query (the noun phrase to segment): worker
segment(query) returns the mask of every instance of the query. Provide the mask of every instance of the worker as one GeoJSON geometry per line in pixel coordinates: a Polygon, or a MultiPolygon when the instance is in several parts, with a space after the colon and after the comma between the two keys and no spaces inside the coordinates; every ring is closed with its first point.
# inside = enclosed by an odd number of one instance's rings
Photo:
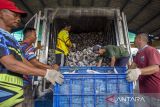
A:
{"type": "Polygon", "coordinates": [[[71,46],[72,48],[72,43],[70,39],[69,33],[71,29],[71,27],[72,26],[68,25],[65,24],[63,29],[58,33],[57,41],[55,55],[56,53],[56,64],[59,66],[64,66],[65,65],[66,57],[69,53],[71,46]]]}
{"type": "Polygon", "coordinates": [[[34,47],[32,44],[36,42],[36,29],[29,27],[27,28],[25,28],[23,32],[24,38],[24,39],[21,44],[22,50],[24,54],[25,52],[25,57],[30,63],[36,67],[43,69],[54,69],[58,70],[58,66],[55,65],[51,66],[48,65],[40,62],[36,59],[36,56],[35,51],[41,47],[42,46],[35,48],[34,47]]]}
{"type": "Polygon", "coordinates": [[[18,27],[21,21],[21,17],[26,17],[27,13],[18,8],[12,1],[8,0],[0,0],[0,107],[21,107],[24,99],[23,96],[23,77],[22,79],[23,74],[28,75],[42,76],[48,80],[53,84],[56,82],[60,84],[63,82],[63,75],[53,69],[48,69],[46,70],[37,68],[33,66],[23,57],[20,45],[11,34],[11,30],[18,27]]]}
{"type": "MultiPolygon", "coordinates": [[[[100,55],[98,56],[105,58],[109,58],[110,60],[110,65],[111,67],[118,66],[126,66],[130,57],[128,52],[125,48],[121,46],[109,45],[102,47],[98,45],[97,45],[93,47],[93,52],[97,53],[98,54],[100,55]]],[[[102,61],[101,57],[97,64],[97,66],[101,66],[102,62],[102,61]]]]}
{"type": "MultiPolygon", "coordinates": [[[[40,62],[36,59],[36,55],[35,53],[37,49],[41,49],[42,47],[43,46],[39,46],[35,48],[34,47],[32,44],[36,42],[36,29],[35,29],[31,27],[28,27],[23,30],[24,39],[21,44],[21,48],[23,53],[24,53],[25,58],[33,65],[38,68],[45,69],[43,70],[50,69],[54,69],[58,71],[59,69],[59,67],[54,64],[53,66],[50,66],[46,64],[40,62]]],[[[32,89],[32,76],[24,75],[23,74],[24,80],[24,95],[25,101],[23,102],[23,106],[26,107],[30,106],[33,102],[33,93],[34,93],[32,89]]]]}
{"type": "Polygon", "coordinates": [[[145,33],[139,33],[141,34],[137,34],[137,37],[136,35],[134,43],[138,50],[138,51],[135,57],[134,56],[134,61],[131,66],[129,70],[128,71],[127,75],[127,79],[129,82],[139,80],[139,89],[140,93],[147,93],[149,97],[150,96],[149,94],[151,93],[155,95],[151,95],[150,101],[147,101],[148,98],[144,99],[146,100],[146,103],[151,102],[149,105],[153,107],[159,107],[160,103],[160,54],[157,49],[148,45],[147,46],[148,39],[148,35],[145,33]],[[155,96],[157,98],[158,95],[159,101],[156,98],[155,100],[155,96]],[[155,105],[157,101],[159,105],[155,105]]]}

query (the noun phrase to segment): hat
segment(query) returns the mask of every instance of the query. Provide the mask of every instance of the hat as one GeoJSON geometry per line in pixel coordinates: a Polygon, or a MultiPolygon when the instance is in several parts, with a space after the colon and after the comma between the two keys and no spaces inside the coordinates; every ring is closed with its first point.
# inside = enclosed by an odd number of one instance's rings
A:
{"type": "Polygon", "coordinates": [[[16,13],[22,14],[21,15],[22,17],[26,17],[27,15],[28,14],[24,11],[18,8],[15,4],[15,3],[9,0],[0,0],[0,10],[3,9],[7,9],[16,13]]]}
{"type": "Polygon", "coordinates": [[[101,46],[99,45],[95,45],[93,48],[93,52],[95,52],[99,51],[100,48],[101,50],[101,46]]]}

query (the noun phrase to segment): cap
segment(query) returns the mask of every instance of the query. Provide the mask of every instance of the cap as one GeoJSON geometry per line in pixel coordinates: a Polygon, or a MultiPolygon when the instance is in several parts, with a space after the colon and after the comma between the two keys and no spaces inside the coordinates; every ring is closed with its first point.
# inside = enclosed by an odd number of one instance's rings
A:
{"type": "Polygon", "coordinates": [[[93,48],[93,52],[95,52],[99,51],[100,48],[101,50],[101,46],[99,45],[95,45],[93,48]]]}
{"type": "Polygon", "coordinates": [[[21,14],[22,17],[26,17],[27,15],[28,14],[24,11],[18,8],[15,4],[15,3],[9,0],[0,0],[0,10],[3,9],[7,9],[14,12],[21,14]]]}

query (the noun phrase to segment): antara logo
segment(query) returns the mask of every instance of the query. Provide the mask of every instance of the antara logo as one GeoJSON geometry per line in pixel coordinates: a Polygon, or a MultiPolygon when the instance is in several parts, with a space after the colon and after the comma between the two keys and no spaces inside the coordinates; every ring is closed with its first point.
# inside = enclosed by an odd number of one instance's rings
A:
{"type": "Polygon", "coordinates": [[[106,99],[106,101],[111,103],[115,103],[115,95],[111,95],[113,96],[108,96],[106,99]]]}
{"type": "Polygon", "coordinates": [[[112,103],[121,102],[125,103],[123,102],[145,102],[145,99],[142,97],[136,97],[132,96],[134,97],[125,96],[117,97],[116,99],[115,95],[110,95],[112,96],[107,96],[106,101],[112,103]]]}

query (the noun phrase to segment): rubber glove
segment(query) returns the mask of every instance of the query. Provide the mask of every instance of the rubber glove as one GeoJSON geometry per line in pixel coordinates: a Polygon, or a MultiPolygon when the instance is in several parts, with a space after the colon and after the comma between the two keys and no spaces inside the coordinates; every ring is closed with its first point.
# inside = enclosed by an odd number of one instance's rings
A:
{"type": "Polygon", "coordinates": [[[64,76],[59,72],[53,69],[47,69],[47,72],[44,78],[45,78],[49,81],[50,81],[54,86],[56,81],[58,84],[62,84],[64,80],[63,81],[64,76]]]}
{"type": "Polygon", "coordinates": [[[129,69],[127,72],[127,78],[126,78],[129,82],[136,81],[141,74],[141,70],[138,68],[134,69],[129,69]]]}

